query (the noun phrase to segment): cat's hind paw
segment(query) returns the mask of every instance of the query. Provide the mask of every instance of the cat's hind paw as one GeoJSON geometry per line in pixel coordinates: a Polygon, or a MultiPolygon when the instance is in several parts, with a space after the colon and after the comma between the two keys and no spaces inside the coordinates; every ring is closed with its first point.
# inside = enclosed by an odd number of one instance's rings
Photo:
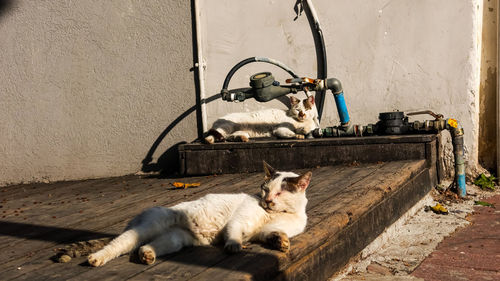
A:
{"type": "Polygon", "coordinates": [[[288,252],[290,248],[290,242],[288,237],[285,233],[281,232],[271,232],[267,238],[267,244],[273,248],[283,252],[288,252]]]}
{"type": "Polygon", "coordinates": [[[94,267],[98,267],[103,265],[107,263],[108,262],[108,258],[107,260],[104,255],[97,252],[98,253],[94,253],[88,256],[87,260],[90,265],[94,267]]]}
{"type": "Polygon", "coordinates": [[[156,254],[154,250],[154,249],[147,245],[143,246],[139,249],[139,257],[142,263],[149,265],[154,263],[156,258],[156,254]]]}
{"type": "Polygon", "coordinates": [[[249,142],[250,140],[248,136],[244,135],[230,135],[232,136],[228,137],[228,141],[235,142],[249,142]]]}
{"type": "Polygon", "coordinates": [[[247,136],[243,135],[239,136],[239,141],[244,142],[249,142],[249,138],[247,136]]]}
{"type": "Polygon", "coordinates": [[[229,253],[237,253],[241,251],[243,247],[242,248],[242,244],[236,241],[232,240],[228,240],[225,245],[224,248],[225,251],[229,253]]]}

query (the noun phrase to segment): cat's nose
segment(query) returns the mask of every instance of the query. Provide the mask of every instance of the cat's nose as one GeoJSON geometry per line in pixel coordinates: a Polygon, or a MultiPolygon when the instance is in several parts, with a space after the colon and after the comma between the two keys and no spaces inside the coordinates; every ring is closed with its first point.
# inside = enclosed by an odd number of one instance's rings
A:
{"type": "Polygon", "coordinates": [[[298,117],[304,117],[305,115],[305,113],[301,111],[300,111],[298,115],[300,116],[298,117]]]}
{"type": "Polygon", "coordinates": [[[271,200],[265,200],[265,202],[268,208],[270,208],[274,206],[276,204],[271,200]]]}

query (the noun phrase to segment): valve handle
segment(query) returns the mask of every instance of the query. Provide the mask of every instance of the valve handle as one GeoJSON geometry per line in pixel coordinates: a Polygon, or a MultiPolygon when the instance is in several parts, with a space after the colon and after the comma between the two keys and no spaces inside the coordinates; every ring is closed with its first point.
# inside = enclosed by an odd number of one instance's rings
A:
{"type": "Polygon", "coordinates": [[[407,113],[407,116],[415,115],[419,115],[426,114],[433,116],[436,120],[440,119],[444,117],[442,114],[437,114],[430,110],[425,110],[423,111],[419,111],[415,112],[407,113]]]}
{"type": "Polygon", "coordinates": [[[286,79],[285,82],[288,83],[315,83],[316,79],[315,79],[304,77],[300,78],[294,78],[286,79]]]}

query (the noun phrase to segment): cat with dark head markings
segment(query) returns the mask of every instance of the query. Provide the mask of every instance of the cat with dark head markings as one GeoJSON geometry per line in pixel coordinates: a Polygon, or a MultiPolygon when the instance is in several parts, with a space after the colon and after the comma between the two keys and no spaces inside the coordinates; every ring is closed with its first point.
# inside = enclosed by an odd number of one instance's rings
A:
{"type": "Polygon", "coordinates": [[[261,137],[275,137],[287,139],[295,138],[302,139],[310,132],[319,127],[318,115],[313,95],[301,101],[293,96],[290,99],[291,106],[288,110],[278,109],[267,109],[251,112],[246,112],[232,113],[224,116],[216,120],[203,141],[210,144],[226,140],[231,141],[239,141],[248,142],[250,138],[261,137]]]}
{"type": "Polygon", "coordinates": [[[279,172],[264,162],[265,177],[264,182],[261,186],[260,195],[236,194],[209,194],[197,200],[178,204],[172,207],[155,207],[146,210],[130,221],[124,232],[112,241],[102,249],[88,256],[88,263],[93,266],[101,266],[112,259],[137,249],[141,261],[146,264],[152,264],[158,256],[175,252],[186,246],[210,245],[225,241],[224,249],[232,253],[241,251],[243,243],[250,241],[262,242],[274,249],[286,252],[290,246],[289,238],[303,232],[307,223],[306,208],[307,200],[305,194],[306,189],[310,183],[312,172],[307,172],[301,175],[290,172],[279,172]]]}

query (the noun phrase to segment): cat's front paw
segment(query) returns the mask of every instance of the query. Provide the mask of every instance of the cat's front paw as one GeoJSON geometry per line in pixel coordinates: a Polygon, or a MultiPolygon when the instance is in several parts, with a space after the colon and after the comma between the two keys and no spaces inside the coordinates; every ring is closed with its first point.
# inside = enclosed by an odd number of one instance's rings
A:
{"type": "Polygon", "coordinates": [[[216,141],[215,140],[214,136],[210,135],[206,137],[202,140],[205,144],[212,144],[216,141]]]}
{"type": "Polygon", "coordinates": [[[225,245],[224,248],[225,251],[229,253],[237,253],[241,251],[242,249],[242,244],[236,241],[232,240],[228,240],[225,245]]]}
{"type": "Polygon", "coordinates": [[[108,262],[108,259],[106,259],[105,254],[99,251],[88,256],[87,260],[90,265],[94,267],[98,267],[103,265],[108,262]]]}
{"type": "Polygon", "coordinates": [[[156,254],[153,248],[147,245],[143,246],[139,249],[139,257],[142,263],[149,265],[154,263],[155,262],[156,254]]]}
{"type": "Polygon", "coordinates": [[[281,232],[271,232],[267,238],[267,244],[273,248],[279,250],[283,252],[288,252],[290,248],[290,242],[288,237],[285,233],[281,232]]]}
{"type": "Polygon", "coordinates": [[[296,134],[295,137],[297,139],[305,139],[305,135],[303,134],[296,134]]]}

